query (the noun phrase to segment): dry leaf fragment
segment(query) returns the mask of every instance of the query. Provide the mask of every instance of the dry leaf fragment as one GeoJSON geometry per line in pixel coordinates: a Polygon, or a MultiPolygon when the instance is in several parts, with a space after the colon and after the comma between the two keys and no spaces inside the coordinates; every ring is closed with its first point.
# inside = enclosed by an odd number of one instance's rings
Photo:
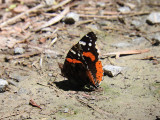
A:
{"type": "Polygon", "coordinates": [[[43,109],[38,105],[37,104],[37,103],[31,99],[29,102],[29,104],[35,107],[39,107],[37,108],[43,109]]]}

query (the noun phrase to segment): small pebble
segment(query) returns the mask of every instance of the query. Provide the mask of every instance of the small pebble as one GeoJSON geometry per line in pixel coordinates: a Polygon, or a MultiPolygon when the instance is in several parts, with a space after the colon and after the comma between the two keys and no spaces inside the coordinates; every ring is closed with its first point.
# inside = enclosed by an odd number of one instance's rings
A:
{"type": "Polygon", "coordinates": [[[48,74],[49,77],[53,77],[53,74],[51,73],[48,74]]]}
{"type": "Polygon", "coordinates": [[[68,113],[69,109],[67,108],[65,108],[64,111],[64,113],[68,113]]]}
{"type": "Polygon", "coordinates": [[[152,39],[152,45],[156,46],[160,45],[160,34],[157,34],[153,36],[152,39]]]}
{"type": "Polygon", "coordinates": [[[160,12],[153,12],[148,16],[147,21],[147,23],[152,24],[160,23],[160,12]]]}
{"type": "Polygon", "coordinates": [[[45,0],[46,4],[49,6],[51,6],[57,4],[55,0],[45,0]]]}
{"type": "Polygon", "coordinates": [[[141,26],[142,26],[142,22],[141,22],[137,20],[133,20],[131,23],[131,25],[132,25],[137,28],[141,26]]]}
{"type": "Polygon", "coordinates": [[[14,50],[14,53],[17,54],[22,54],[26,51],[24,49],[20,47],[16,47],[14,50]]]}
{"type": "Polygon", "coordinates": [[[3,92],[5,92],[8,85],[8,82],[6,80],[0,79],[0,93],[3,92]]]}
{"type": "Polygon", "coordinates": [[[105,74],[109,75],[109,76],[113,77],[117,75],[122,72],[123,69],[124,71],[124,67],[117,66],[109,65],[105,65],[103,68],[105,74]]]}
{"type": "Polygon", "coordinates": [[[105,2],[97,2],[97,7],[105,7],[106,6],[105,2]]]}
{"type": "Polygon", "coordinates": [[[138,45],[145,42],[146,41],[144,37],[140,37],[138,38],[134,39],[133,38],[132,43],[138,45]]]}
{"type": "Polygon", "coordinates": [[[78,21],[79,21],[79,15],[77,13],[71,12],[70,13],[69,12],[63,20],[66,24],[73,24],[78,21]]]}
{"type": "Polygon", "coordinates": [[[98,24],[102,26],[111,26],[111,22],[110,21],[102,20],[101,21],[97,21],[98,24]]]}
{"type": "Polygon", "coordinates": [[[121,7],[117,10],[122,13],[126,13],[131,11],[129,7],[121,7]]]}

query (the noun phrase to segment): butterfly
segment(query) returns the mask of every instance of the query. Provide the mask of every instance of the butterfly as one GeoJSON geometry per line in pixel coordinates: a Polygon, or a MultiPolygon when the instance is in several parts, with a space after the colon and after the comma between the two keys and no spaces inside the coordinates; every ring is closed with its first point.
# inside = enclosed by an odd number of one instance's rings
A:
{"type": "Polygon", "coordinates": [[[89,33],[82,37],[82,39],[70,49],[66,57],[63,65],[59,65],[61,69],[62,75],[67,78],[70,82],[72,86],[77,87],[83,87],[86,85],[90,85],[94,87],[94,88],[98,88],[102,80],[103,75],[103,71],[102,64],[98,57],[99,55],[98,51],[96,47],[96,43],[97,39],[96,35],[92,32],[89,32],[89,33]]]}

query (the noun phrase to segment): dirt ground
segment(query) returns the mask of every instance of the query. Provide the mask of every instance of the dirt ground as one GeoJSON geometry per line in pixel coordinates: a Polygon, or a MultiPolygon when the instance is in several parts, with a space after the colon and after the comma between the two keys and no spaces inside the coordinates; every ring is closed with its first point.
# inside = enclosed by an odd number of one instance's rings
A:
{"type": "MultiPolygon", "coordinates": [[[[81,14],[80,19],[76,24],[66,24],[60,20],[57,23],[44,28],[40,28],[40,30],[35,30],[37,27],[53,18],[51,14],[53,11],[46,12],[46,7],[36,12],[26,15],[12,23],[3,26],[1,25],[0,36],[0,78],[8,81],[9,85],[6,89],[6,91],[0,93],[0,120],[23,120],[27,119],[40,120],[105,120],[160,120],[160,53],[160,46],[154,44],[153,37],[160,34],[160,24],[150,24],[145,21],[151,12],[159,10],[160,3],[159,0],[142,0],[132,1],[128,0],[124,1],[101,0],[102,3],[105,3],[105,8],[103,5],[97,6],[97,1],[85,0],[87,1],[71,1],[62,7],[54,11],[54,13],[59,14],[68,5],[70,5],[70,12],[74,12],[81,14]],[[98,39],[97,44],[100,51],[100,59],[102,62],[103,66],[111,64],[113,65],[125,67],[125,68],[121,73],[114,77],[104,75],[103,80],[98,91],[76,91],[68,88],[65,82],[67,79],[61,76],[60,70],[58,66],[58,62],[63,63],[66,55],[70,48],[86,34],[91,31],[92,31],[96,34],[98,39]],[[118,52],[130,50],[144,50],[146,49],[150,51],[141,54],[125,55],[115,58],[115,56],[107,56],[106,54],[110,52],[118,52]],[[118,8],[129,5],[127,3],[132,7],[128,14],[116,14],[118,8]],[[22,48],[26,51],[19,55],[16,55],[14,51],[18,47],[22,48]],[[104,17],[98,17],[100,10],[106,11],[110,11],[110,14],[101,15],[104,17]],[[30,101],[34,101],[40,107],[36,107],[30,104],[30,101]],[[134,20],[139,21],[141,25],[134,25],[132,24],[134,20]],[[115,46],[119,43],[127,43],[127,45],[119,46],[115,46]],[[138,38],[143,38],[143,40],[134,42],[138,38]],[[56,42],[50,45],[56,38],[56,42]],[[92,15],[87,17],[88,13],[92,15]]],[[[6,8],[14,3],[2,3],[4,7],[0,7],[0,14],[1,18],[0,23],[3,23],[19,14],[12,11],[5,11],[6,8]]],[[[41,4],[34,1],[30,1],[35,4],[28,3],[24,0],[24,4],[30,9],[41,4]]],[[[20,1],[15,3],[19,5],[20,1]]],[[[59,3],[62,1],[56,1],[59,3]]]]}

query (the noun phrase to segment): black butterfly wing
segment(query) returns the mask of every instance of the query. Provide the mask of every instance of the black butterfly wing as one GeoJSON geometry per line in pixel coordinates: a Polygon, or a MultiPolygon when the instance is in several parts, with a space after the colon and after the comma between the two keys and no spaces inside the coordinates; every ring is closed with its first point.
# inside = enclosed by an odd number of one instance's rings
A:
{"type": "Polygon", "coordinates": [[[75,84],[79,84],[79,86],[84,86],[84,85],[89,83],[94,86],[97,87],[98,87],[102,79],[103,74],[102,65],[100,61],[98,61],[98,52],[96,48],[96,43],[97,39],[96,35],[92,32],[90,32],[82,38],[78,43],[71,48],[66,57],[62,71],[62,72],[64,75],[65,76],[75,84]]]}
{"type": "Polygon", "coordinates": [[[98,87],[101,81],[102,81],[103,71],[101,61],[98,60],[98,58],[99,54],[97,49],[96,46],[97,37],[96,36],[93,32],[90,32],[86,35],[78,42],[81,46],[83,53],[82,53],[84,61],[85,66],[86,65],[88,72],[87,70],[87,74],[89,77],[90,81],[93,86],[98,87]]]}

